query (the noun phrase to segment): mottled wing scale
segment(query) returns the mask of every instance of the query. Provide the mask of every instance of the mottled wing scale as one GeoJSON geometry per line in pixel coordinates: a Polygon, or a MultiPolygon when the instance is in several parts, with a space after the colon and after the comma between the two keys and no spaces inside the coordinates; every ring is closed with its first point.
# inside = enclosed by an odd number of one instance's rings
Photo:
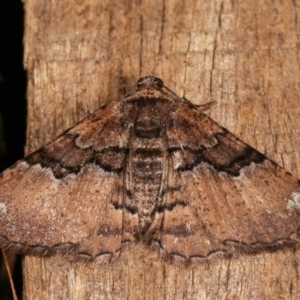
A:
{"type": "Polygon", "coordinates": [[[186,260],[203,259],[240,253],[253,253],[295,244],[298,238],[300,197],[299,181],[266,157],[240,140],[213,121],[187,100],[180,98],[164,87],[160,79],[150,76],[139,80],[135,88],[120,101],[111,103],[101,108],[39,150],[33,153],[3,173],[0,179],[0,247],[11,248],[24,254],[49,255],[59,252],[75,258],[103,261],[117,256],[125,243],[139,242],[158,245],[164,255],[186,260]]]}
{"type": "Polygon", "coordinates": [[[290,174],[260,153],[243,142],[192,106],[182,102],[178,108],[178,116],[174,126],[167,134],[171,154],[175,169],[172,185],[180,188],[180,190],[173,189],[167,197],[164,221],[158,241],[165,251],[184,258],[205,258],[221,254],[231,254],[235,251],[253,253],[263,250],[271,250],[295,243],[299,227],[299,206],[297,200],[299,196],[299,181],[290,174]],[[186,140],[180,139],[185,134],[186,140]]]}
{"type": "Polygon", "coordinates": [[[65,132],[49,144],[22,160],[2,174],[0,188],[0,237],[1,246],[11,247],[23,253],[31,253],[40,255],[58,252],[85,257],[89,259],[115,254],[120,250],[123,221],[122,209],[116,209],[112,203],[122,202],[122,176],[121,171],[127,150],[129,135],[129,130],[120,129],[120,120],[116,111],[117,103],[112,103],[100,109],[71,129],[65,132]],[[110,136],[118,136],[117,140],[110,136]]]}

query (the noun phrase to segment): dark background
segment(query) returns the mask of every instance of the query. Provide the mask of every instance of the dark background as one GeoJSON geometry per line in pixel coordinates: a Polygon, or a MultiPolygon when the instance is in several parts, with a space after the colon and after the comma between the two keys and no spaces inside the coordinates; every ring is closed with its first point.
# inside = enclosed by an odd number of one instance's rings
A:
{"type": "MultiPolygon", "coordinates": [[[[24,14],[23,5],[20,0],[0,0],[0,170],[1,172],[9,166],[23,157],[24,153],[26,130],[26,73],[23,66],[23,44],[24,22],[24,14]]],[[[22,281],[21,260],[19,256],[14,257],[10,255],[9,258],[13,263],[12,270],[19,300],[21,297],[22,281]]],[[[0,300],[12,299],[10,294],[11,290],[9,283],[4,276],[5,273],[3,263],[2,254],[0,254],[0,268],[1,272],[0,285],[0,300]]]]}

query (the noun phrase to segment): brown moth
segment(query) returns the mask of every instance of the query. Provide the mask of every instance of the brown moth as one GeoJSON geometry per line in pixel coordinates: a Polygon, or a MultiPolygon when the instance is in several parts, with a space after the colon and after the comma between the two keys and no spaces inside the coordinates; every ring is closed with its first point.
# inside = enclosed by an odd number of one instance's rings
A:
{"type": "Polygon", "coordinates": [[[0,178],[0,247],[9,248],[23,254],[44,256],[60,253],[76,259],[96,260],[102,262],[113,258],[120,254],[123,244],[141,242],[157,246],[163,255],[186,261],[207,260],[216,257],[270,250],[293,245],[297,242],[300,223],[300,185],[298,180],[276,164],[213,121],[190,102],[177,96],[165,87],[162,80],[151,75],[140,79],[134,88],[122,100],[105,105],[40,149],[26,157],[4,172],[0,178]]]}

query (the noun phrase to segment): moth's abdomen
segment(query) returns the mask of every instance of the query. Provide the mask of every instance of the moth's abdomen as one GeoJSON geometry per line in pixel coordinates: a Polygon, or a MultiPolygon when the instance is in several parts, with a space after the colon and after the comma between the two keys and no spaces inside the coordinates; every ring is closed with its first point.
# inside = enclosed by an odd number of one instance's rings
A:
{"type": "Polygon", "coordinates": [[[161,182],[162,170],[163,163],[161,157],[149,157],[146,159],[142,160],[138,157],[133,157],[132,160],[132,173],[134,180],[136,184],[147,185],[160,185],[161,182]]]}
{"type": "Polygon", "coordinates": [[[136,207],[139,221],[139,233],[141,234],[145,233],[153,221],[156,208],[160,201],[159,195],[163,184],[162,179],[163,179],[164,161],[164,150],[157,146],[162,143],[161,139],[153,139],[147,143],[147,147],[140,147],[142,142],[140,138],[134,137],[132,143],[131,152],[129,156],[127,178],[127,188],[130,192],[131,197],[130,201],[132,206],[136,207]]]}

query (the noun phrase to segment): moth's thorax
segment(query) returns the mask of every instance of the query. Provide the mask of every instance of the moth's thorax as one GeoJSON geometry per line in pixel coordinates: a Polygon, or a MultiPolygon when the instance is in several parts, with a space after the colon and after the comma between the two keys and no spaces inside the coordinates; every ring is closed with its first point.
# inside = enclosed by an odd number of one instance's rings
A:
{"type": "Polygon", "coordinates": [[[177,107],[177,99],[175,99],[174,95],[170,95],[162,91],[149,88],[144,88],[135,92],[133,96],[127,96],[121,104],[121,108],[124,118],[124,124],[134,128],[134,134],[138,137],[148,139],[161,137],[162,129],[169,126],[177,107]]]}

